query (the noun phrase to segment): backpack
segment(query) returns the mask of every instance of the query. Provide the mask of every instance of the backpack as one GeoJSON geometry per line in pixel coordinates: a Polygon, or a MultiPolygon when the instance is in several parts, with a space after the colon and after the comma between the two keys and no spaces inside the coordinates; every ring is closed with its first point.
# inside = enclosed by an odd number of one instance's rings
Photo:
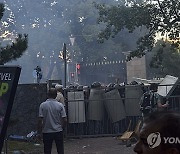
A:
{"type": "Polygon", "coordinates": [[[140,109],[143,114],[151,113],[153,111],[154,105],[154,93],[147,92],[143,94],[143,99],[140,105],[140,109]]]}

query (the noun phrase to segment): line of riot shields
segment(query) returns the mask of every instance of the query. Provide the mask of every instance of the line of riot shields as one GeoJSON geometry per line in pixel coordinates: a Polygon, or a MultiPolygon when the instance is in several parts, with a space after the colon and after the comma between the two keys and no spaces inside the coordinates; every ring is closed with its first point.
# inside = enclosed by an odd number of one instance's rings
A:
{"type": "Polygon", "coordinates": [[[112,134],[116,134],[124,132],[126,129],[130,119],[133,120],[132,127],[134,126],[141,115],[139,108],[139,102],[141,97],[143,93],[142,85],[125,85],[111,84],[107,86],[103,86],[99,83],[95,83],[90,86],[92,87],[82,86],[74,87],[72,86],[66,89],[65,88],[66,96],[66,106],[68,118],[68,127],[67,134],[71,136],[84,135],[112,134]]]}
{"type": "MultiPolygon", "coordinates": [[[[120,134],[127,130],[128,124],[131,119],[131,124],[130,129],[134,130],[138,120],[142,118],[141,115],[139,104],[141,97],[145,91],[147,91],[148,87],[141,84],[135,84],[133,83],[128,85],[122,84],[110,84],[107,86],[102,86],[99,82],[93,83],[90,87],[86,86],[76,86],[78,87],[71,86],[65,89],[66,104],[66,108],[68,117],[68,122],[67,135],[71,136],[86,135],[114,134],[120,134]]],[[[176,93],[175,96],[171,96],[169,99],[170,105],[170,109],[175,110],[180,110],[180,98],[176,93]]]]}

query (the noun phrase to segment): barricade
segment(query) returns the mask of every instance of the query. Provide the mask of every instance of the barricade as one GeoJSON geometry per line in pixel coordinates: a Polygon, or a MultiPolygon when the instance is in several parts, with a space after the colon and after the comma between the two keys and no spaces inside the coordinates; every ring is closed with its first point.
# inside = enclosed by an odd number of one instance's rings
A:
{"type": "MultiPolygon", "coordinates": [[[[121,134],[127,129],[130,119],[132,122],[131,127],[133,127],[129,129],[133,130],[141,116],[139,110],[139,101],[142,94],[142,87],[139,85],[126,85],[113,88],[104,87],[95,88],[77,89],[65,90],[67,98],[66,100],[67,102],[66,106],[67,108],[68,121],[67,130],[67,136],[79,137],[85,135],[91,136],[116,135],[121,134]]],[[[37,121],[39,106],[42,102],[46,100],[47,96],[47,84],[27,84],[25,85],[20,85],[18,86],[14,103],[11,115],[10,123],[8,129],[8,134],[14,134],[25,135],[32,130],[36,130],[37,126],[37,121]]],[[[171,90],[168,90],[168,96],[164,94],[163,101],[164,103],[167,99],[169,101],[169,105],[168,110],[176,111],[180,111],[180,85],[176,84],[175,87],[171,85],[161,85],[166,92],[168,88],[165,86],[171,86],[171,90]]]]}
{"type": "MultiPolygon", "coordinates": [[[[83,89],[80,91],[76,89],[71,89],[71,91],[67,92],[68,100],[67,98],[68,110],[68,121],[67,137],[93,136],[98,136],[113,135],[115,136],[123,133],[127,129],[129,121],[131,120],[132,124],[130,129],[133,129],[141,118],[141,114],[139,108],[139,104],[141,97],[143,93],[143,89],[142,85],[127,85],[123,86],[120,86],[116,88],[108,89],[107,87],[103,88],[102,87],[94,88],[90,88],[86,91],[83,89]]],[[[180,111],[180,92],[179,88],[174,90],[168,98],[169,106],[167,110],[180,111]]]]}

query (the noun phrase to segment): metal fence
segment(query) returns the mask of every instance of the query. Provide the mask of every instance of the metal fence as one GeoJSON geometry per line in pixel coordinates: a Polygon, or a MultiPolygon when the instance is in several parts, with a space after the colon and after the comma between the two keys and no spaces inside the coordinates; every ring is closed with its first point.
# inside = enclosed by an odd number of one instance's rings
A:
{"type": "MultiPolygon", "coordinates": [[[[145,88],[140,85],[128,85],[124,86],[120,86],[112,88],[91,88],[78,90],[76,89],[67,89],[65,93],[67,98],[66,105],[68,119],[67,136],[72,137],[84,136],[85,135],[93,136],[116,135],[121,134],[126,131],[130,121],[131,123],[130,129],[133,131],[137,123],[141,118],[141,113],[139,109],[139,102],[145,88]]],[[[167,110],[180,111],[180,93],[179,86],[175,86],[178,88],[175,88],[171,95],[168,99],[169,103],[167,110]]],[[[164,103],[166,98],[162,98],[164,103]]]]}

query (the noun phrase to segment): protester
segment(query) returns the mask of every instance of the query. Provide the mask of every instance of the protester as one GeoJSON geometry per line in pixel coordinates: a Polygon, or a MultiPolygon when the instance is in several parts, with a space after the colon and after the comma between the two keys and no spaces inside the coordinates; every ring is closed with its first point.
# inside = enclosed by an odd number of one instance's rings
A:
{"type": "Polygon", "coordinates": [[[42,78],[42,73],[41,68],[42,67],[38,66],[34,69],[36,71],[37,83],[40,83],[40,81],[42,78]]]}
{"type": "Polygon", "coordinates": [[[56,100],[61,103],[65,106],[65,103],[63,93],[63,86],[59,84],[57,84],[56,83],[55,88],[57,91],[57,95],[56,100]]]}
{"type": "Polygon", "coordinates": [[[57,95],[57,92],[55,88],[50,88],[48,92],[48,99],[44,102],[40,104],[39,111],[38,130],[38,134],[44,133],[43,134],[44,152],[46,154],[51,154],[52,145],[53,141],[55,141],[58,154],[64,154],[63,135],[63,129],[65,128],[66,122],[67,122],[65,109],[62,103],[60,103],[55,99],[57,95]]]}
{"type": "Polygon", "coordinates": [[[138,154],[180,154],[180,114],[178,113],[166,111],[162,111],[160,112],[155,112],[150,114],[149,117],[145,118],[143,125],[139,133],[139,139],[134,148],[134,151],[138,154]]]}
{"type": "Polygon", "coordinates": [[[157,111],[162,110],[168,107],[168,103],[163,104],[162,101],[161,96],[157,93],[158,87],[159,86],[155,83],[151,83],[150,88],[149,86],[149,91],[145,92],[141,98],[140,103],[140,109],[142,113],[142,116],[145,117],[149,115],[151,113],[157,111]]]}

